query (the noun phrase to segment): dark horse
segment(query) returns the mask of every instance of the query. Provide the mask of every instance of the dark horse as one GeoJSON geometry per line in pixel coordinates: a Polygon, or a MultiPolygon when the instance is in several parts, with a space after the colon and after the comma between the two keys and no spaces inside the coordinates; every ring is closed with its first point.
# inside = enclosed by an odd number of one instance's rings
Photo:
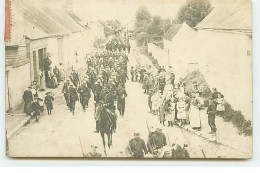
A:
{"type": "Polygon", "coordinates": [[[109,146],[109,149],[112,144],[113,123],[113,120],[114,116],[112,112],[111,111],[107,109],[101,104],[97,109],[100,109],[96,111],[99,112],[99,116],[98,125],[99,131],[101,135],[103,141],[103,145],[105,149],[106,141],[105,143],[105,138],[104,134],[106,134],[108,138],[108,148],[109,146]]]}

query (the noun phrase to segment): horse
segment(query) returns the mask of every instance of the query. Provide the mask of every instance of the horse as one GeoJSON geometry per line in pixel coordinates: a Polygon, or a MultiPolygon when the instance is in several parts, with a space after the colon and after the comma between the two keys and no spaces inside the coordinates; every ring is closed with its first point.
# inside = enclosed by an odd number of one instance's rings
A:
{"type": "Polygon", "coordinates": [[[99,115],[98,126],[101,137],[102,137],[104,149],[105,149],[106,145],[105,139],[105,135],[103,134],[106,134],[108,139],[108,147],[110,148],[112,144],[112,140],[113,126],[113,122],[111,114],[113,112],[111,112],[104,107],[105,106],[101,104],[97,109],[101,109],[97,111],[101,114],[99,115]]]}

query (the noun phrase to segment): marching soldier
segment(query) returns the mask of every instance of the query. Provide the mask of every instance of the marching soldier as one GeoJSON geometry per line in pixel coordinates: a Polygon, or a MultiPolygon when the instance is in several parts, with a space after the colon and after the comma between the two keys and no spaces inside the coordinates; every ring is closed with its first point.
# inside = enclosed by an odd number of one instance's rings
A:
{"type": "Polygon", "coordinates": [[[97,80],[93,87],[93,91],[95,104],[95,109],[97,107],[97,103],[101,102],[100,101],[100,96],[102,89],[102,85],[100,80],[97,80]]]}
{"type": "Polygon", "coordinates": [[[74,116],[75,111],[75,107],[76,101],[80,100],[78,99],[78,95],[76,90],[73,86],[73,84],[70,84],[69,91],[69,96],[70,106],[70,110],[74,116]]]}
{"type": "Polygon", "coordinates": [[[144,140],[140,138],[140,134],[139,132],[135,132],[134,134],[134,138],[130,140],[128,145],[126,149],[126,152],[129,157],[136,158],[144,158],[144,154],[147,154],[148,153],[144,140]]]}
{"type": "Polygon", "coordinates": [[[124,116],[125,108],[125,97],[127,97],[127,94],[125,88],[121,85],[120,85],[118,90],[117,93],[117,107],[119,111],[120,115],[124,116]]]}
{"type": "Polygon", "coordinates": [[[64,95],[65,100],[68,107],[70,109],[69,93],[70,80],[69,77],[66,81],[66,83],[65,81],[63,87],[62,92],[64,95]]]}
{"type": "Polygon", "coordinates": [[[90,90],[91,89],[87,87],[86,82],[83,82],[81,86],[79,87],[78,91],[80,94],[80,99],[83,110],[86,111],[86,107],[88,107],[89,100],[91,96],[90,90]]]}
{"type": "Polygon", "coordinates": [[[75,87],[78,87],[79,80],[79,76],[77,72],[73,69],[72,74],[71,72],[72,80],[72,81],[75,87]]]}

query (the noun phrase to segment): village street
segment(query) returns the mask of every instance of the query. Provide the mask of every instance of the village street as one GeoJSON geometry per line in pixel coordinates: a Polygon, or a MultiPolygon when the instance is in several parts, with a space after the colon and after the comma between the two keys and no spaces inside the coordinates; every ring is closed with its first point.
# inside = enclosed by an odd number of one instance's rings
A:
{"type": "MultiPolygon", "coordinates": [[[[31,123],[21,129],[20,132],[13,136],[9,141],[9,156],[14,157],[83,157],[83,151],[86,155],[90,150],[90,146],[94,144],[98,146],[98,150],[101,152],[103,157],[105,157],[101,137],[99,133],[94,133],[95,127],[94,113],[93,94],[86,112],[83,111],[79,102],[76,103],[76,109],[74,117],[66,107],[64,98],[61,92],[61,87],[59,87],[55,94],[54,109],[52,115],[48,115],[44,111],[44,115],[40,117],[40,123],[36,123],[34,119],[31,120],[31,123]]],[[[148,96],[144,94],[140,83],[132,82],[128,80],[126,84],[126,90],[128,95],[126,101],[126,110],[125,117],[118,117],[117,124],[117,132],[113,134],[113,145],[111,149],[106,148],[107,157],[125,157],[125,155],[119,153],[124,151],[130,139],[132,139],[134,131],[139,131],[143,139],[147,142],[148,134],[147,123],[149,127],[158,125],[158,117],[150,114],[147,102],[148,96]]],[[[183,129],[176,126],[172,127],[165,127],[160,124],[167,138],[167,144],[175,142],[180,143],[187,143],[191,158],[210,158],[227,157],[232,158],[247,157],[247,154],[237,150],[205,140],[201,137],[188,132],[183,129]]],[[[140,58],[140,55],[132,42],[132,51],[129,57],[129,67],[138,62],[144,64],[150,64],[149,60],[145,57],[140,58]]],[[[84,64],[81,63],[81,70],[79,73],[84,73],[84,64]]]]}

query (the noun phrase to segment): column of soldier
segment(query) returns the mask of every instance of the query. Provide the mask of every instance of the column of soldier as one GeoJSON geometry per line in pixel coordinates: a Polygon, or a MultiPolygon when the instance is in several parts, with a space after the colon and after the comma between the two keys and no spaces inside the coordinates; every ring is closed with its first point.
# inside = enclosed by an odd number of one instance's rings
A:
{"type": "MultiPolygon", "coordinates": [[[[125,83],[128,78],[127,73],[127,66],[128,58],[126,54],[117,50],[113,50],[111,51],[104,51],[96,52],[95,55],[91,56],[87,58],[86,72],[83,77],[83,79],[80,79],[80,75],[74,69],[64,85],[62,91],[64,95],[67,105],[69,109],[74,116],[75,112],[75,105],[78,100],[80,102],[84,111],[88,108],[89,102],[90,97],[91,99],[91,93],[93,93],[95,106],[95,112],[97,107],[102,104],[109,111],[111,111],[114,133],[116,128],[116,116],[115,112],[117,106],[120,116],[124,117],[125,113],[125,98],[127,95],[125,88],[125,83]]],[[[96,112],[95,114],[96,128],[95,134],[99,132],[98,121],[100,117],[96,112]]]]}

